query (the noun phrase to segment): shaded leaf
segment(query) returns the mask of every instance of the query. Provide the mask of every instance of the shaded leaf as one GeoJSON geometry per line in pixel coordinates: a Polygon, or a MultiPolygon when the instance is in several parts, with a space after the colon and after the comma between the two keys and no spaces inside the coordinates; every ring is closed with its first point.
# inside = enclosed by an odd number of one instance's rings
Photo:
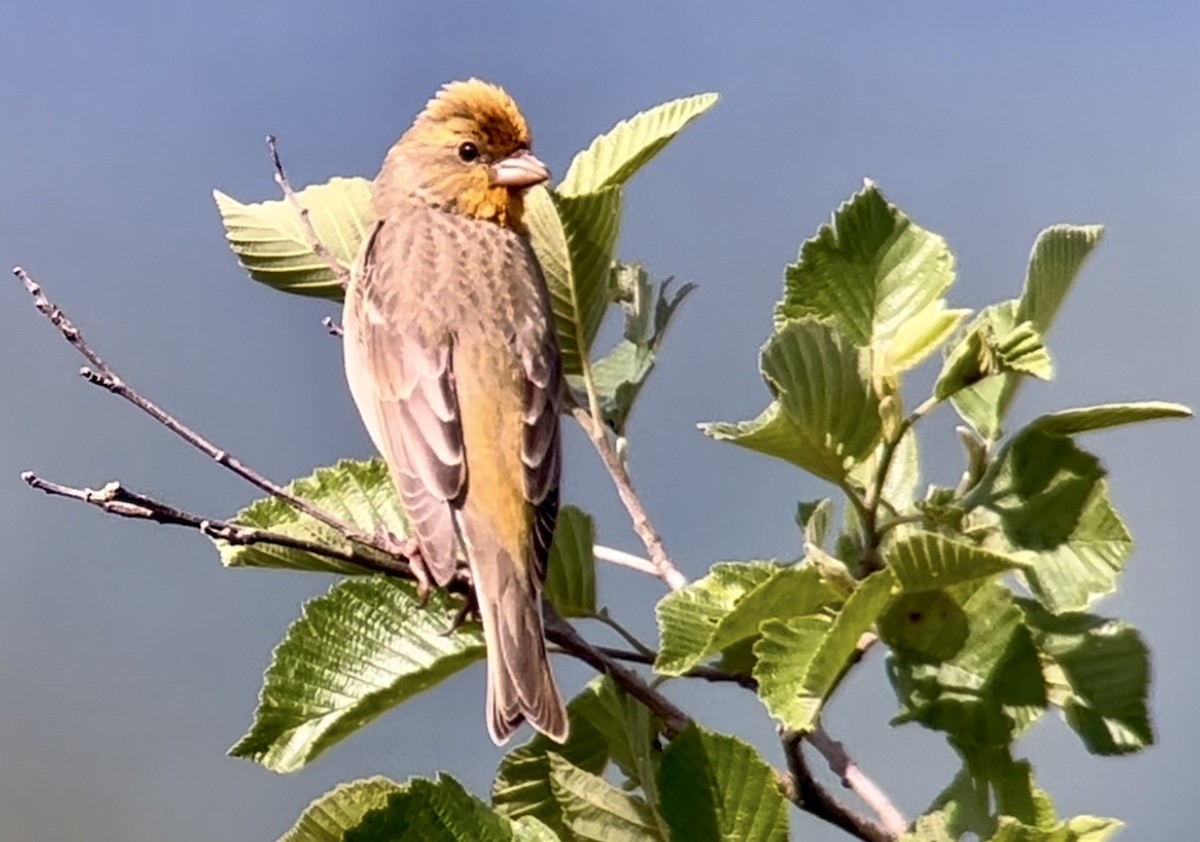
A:
{"type": "Polygon", "coordinates": [[[653,842],[664,838],[659,833],[652,810],[642,798],[621,790],[602,778],[587,771],[580,769],[558,755],[549,754],[550,787],[562,808],[563,820],[575,839],[596,842],[653,842]]]}
{"type": "Polygon", "coordinates": [[[1132,550],[1132,538],[1111,503],[1100,461],[1065,437],[1047,434],[1034,424],[1023,430],[1002,447],[979,485],[964,502],[965,509],[980,506],[995,513],[1002,529],[1002,539],[1011,549],[1011,554],[1026,565],[1024,573],[1031,587],[1047,607],[1055,613],[1085,609],[1098,598],[1112,592],[1132,550]]]}
{"type": "Polygon", "coordinates": [[[561,805],[551,789],[549,755],[553,754],[587,772],[598,775],[603,773],[609,761],[608,718],[598,698],[602,683],[609,679],[602,678],[594,680],[568,704],[570,728],[567,743],[559,745],[538,732],[529,742],[509,752],[501,762],[492,789],[492,804],[499,813],[514,820],[524,816],[535,817],[566,839],[570,838],[563,819],[561,805]]]}
{"type": "Polygon", "coordinates": [[[547,282],[566,374],[581,374],[582,360],[588,357],[609,303],[609,278],[620,222],[620,191],[614,188],[578,196],[561,196],[540,186],[527,190],[525,219],[530,231],[533,246],[547,282]]]}
{"type": "Polygon", "coordinates": [[[1049,379],[1053,372],[1051,361],[1039,335],[1030,322],[1022,322],[1009,326],[1006,316],[996,315],[999,311],[990,309],[985,311],[984,318],[971,327],[960,341],[949,353],[934,387],[934,395],[941,400],[951,397],[989,378],[1006,373],[1028,374],[1043,379],[1049,379]]]}
{"type": "Polygon", "coordinates": [[[555,529],[545,585],[545,595],[564,617],[590,617],[596,613],[596,594],[595,561],[593,550],[595,539],[595,527],[593,519],[579,508],[567,505],[560,509],[555,529]]]}
{"type": "Polygon", "coordinates": [[[1148,703],[1150,684],[1150,662],[1148,650],[1138,631],[1127,623],[1087,614],[1051,615],[1034,602],[1021,601],[1037,647],[1048,661],[1045,669],[1051,702],[1062,709],[1070,726],[1077,732],[1090,752],[1102,755],[1136,753],[1154,742],[1148,703]]]}
{"type": "Polygon", "coordinates": [[[297,771],[333,745],[407,699],[431,687],[485,655],[482,635],[476,626],[462,628],[452,635],[443,634],[456,608],[447,594],[434,590],[425,608],[419,607],[414,585],[399,580],[372,577],[341,580],[326,594],[308,602],[273,654],[250,731],[229,751],[232,756],[253,760],[278,773],[297,771]]]}
{"type": "MultiPolygon", "coordinates": [[[[215,189],[213,195],[226,232],[226,239],[241,265],[253,279],[289,293],[342,300],[343,288],[325,261],[313,252],[299,215],[291,204],[283,199],[244,204],[215,189]]],[[[367,179],[334,177],[325,183],[307,187],[297,193],[297,198],[306,209],[319,239],[337,260],[348,267],[356,260],[360,247],[372,224],[371,184],[367,179]]]]}
{"type": "Polygon", "coordinates": [[[661,812],[670,827],[672,842],[723,842],[728,839],[748,842],[788,842],[788,807],[776,785],[774,773],[750,745],[733,737],[712,733],[693,724],[671,742],[665,751],[660,771],[661,812]]]}
{"type": "Polygon", "coordinates": [[[608,132],[592,141],[588,148],[576,155],[556,191],[565,196],[588,194],[623,185],[688,125],[714,105],[719,97],[714,93],[705,93],[666,102],[619,122],[608,132]]]}
{"type": "Polygon", "coordinates": [[[1039,656],[1009,589],[998,583],[960,585],[950,591],[958,600],[969,622],[969,636],[952,659],[937,662],[910,656],[897,650],[888,655],[888,673],[902,705],[894,723],[917,721],[933,729],[944,731],[961,746],[1005,746],[1037,719],[1048,705],[1039,656]]]}

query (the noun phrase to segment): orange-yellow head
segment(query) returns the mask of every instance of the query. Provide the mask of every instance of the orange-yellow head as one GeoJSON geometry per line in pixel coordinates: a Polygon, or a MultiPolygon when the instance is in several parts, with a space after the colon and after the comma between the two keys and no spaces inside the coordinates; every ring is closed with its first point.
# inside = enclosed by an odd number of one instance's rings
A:
{"type": "Polygon", "coordinates": [[[418,200],[453,212],[522,230],[523,191],[550,178],[547,168],[531,152],[531,137],[526,121],[513,99],[502,88],[475,78],[447,84],[431,99],[412,125],[390,151],[376,183],[376,210],[383,216],[399,202],[418,200]]]}

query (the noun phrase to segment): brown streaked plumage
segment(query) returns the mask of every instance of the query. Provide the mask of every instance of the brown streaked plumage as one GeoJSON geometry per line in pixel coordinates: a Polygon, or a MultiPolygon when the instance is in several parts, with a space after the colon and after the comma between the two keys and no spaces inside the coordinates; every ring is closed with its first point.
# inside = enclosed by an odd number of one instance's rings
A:
{"type": "Polygon", "coordinates": [[[442,586],[452,577],[461,546],[469,562],[488,648],[487,721],[492,740],[503,744],[526,718],[536,729],[561,742],[568,733],[567,713],[546,654],[541,615],[541,594],[558,507],[561,460],[559,414],[564,393],[560,359],[545,283],[522,221],[522,192],[549,177],[545,168],[530,152],[530,130],[513,100],[499,87],[474,79],[444,86],[389,152],[374,186],[375,229],[364,246],[347,291],[344,318],[345,365],[350,389],[372,439],[388,463],[431,577],[442,586]]]}

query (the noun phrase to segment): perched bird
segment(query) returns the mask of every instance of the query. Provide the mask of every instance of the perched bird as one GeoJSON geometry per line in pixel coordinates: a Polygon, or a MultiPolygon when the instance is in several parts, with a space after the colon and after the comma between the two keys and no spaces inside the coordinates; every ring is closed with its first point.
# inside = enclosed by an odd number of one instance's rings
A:
{"type": "Polygon", "coordinates": [[[454,575],[460,543],[468,561],[487,644],[487,726],[494,742],[504,744],[524,719],[552,739],[563,742],[569,730],[566,709],[548,660],[543,634],[541,596],[558,509],[561,454],[559,415],[564,397],[561,363],[545,282],[522,220],[524,190],[549,179],[548,169],[531,153],[529,127],[512,98],[499,87],[475,79],[444,85],[389,152],[374,185],[375,226],[362,251],[345,294],[344,355],[349,386],[369,434],[386,461],[409,517],[427,574],[442,586],[454,575]]]}

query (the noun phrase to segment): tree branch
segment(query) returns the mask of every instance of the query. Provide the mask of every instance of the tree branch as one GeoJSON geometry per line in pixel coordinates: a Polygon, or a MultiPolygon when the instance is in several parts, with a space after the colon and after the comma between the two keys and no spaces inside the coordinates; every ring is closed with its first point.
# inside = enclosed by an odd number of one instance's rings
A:
{"type": "Polygon", "coordinates": [[[878,824],[856,813],[832,795],[816,778],[809,767],[803,753],[803,735],[790,731],[782,731],[781,737],[788,766],[794,785],[792,792],[785,792],[793,802],[802,809],[840,828],[857,838],[869,842],[894,842],[897,836],[878,824]]]}
{"type": "Polygon", "coordinates": [[[874,811],[884,829],[894,836],[902,835],[906,830],[908,822],[878,785],[865,775],[844,749],[844,745],[830,736],[821,725],[813,732],[804,737],[825,759],[834,773],[840,780],[843,786],[851,790],[874,811]]]}
{"type": "Polygon", "coordinates": [[[69,317],[46,296],[41,287],[22,267],[15,267],[13,272],[33,298],[35,307],[91,365],[80,369],[80,373],[85,379],[130,403],[191,445],[261,490],[288,503],[297,510],[341,533],[351,540],[392,556],[403,558],[396,548],[378,537],[366,534],[287,490],[246,465],[196,432],[128,385],[89,344],[69,317]]]}
{"type": "Polygon", "coordinates": [[[287,177],[278,150],[276,137],[269,133],[265,139],[274,169],[274,179],[287,201],[297,213],[308,245],[316,256],[324,261],[344,288],[349,284],[350,272],[329,250],[321,240],[316,231],[308,208],[303,205],[287,177]]]}
{"type": "Polygon", "coordinates": [[[41,478],[32,471],[25,471],[20,476],[29,486],[50,495],[79,501],[120,517],[194,529],[212,539],[240,546],[266,544],[305,552],[360,567],[366,570],[415,580],[408,562],[390,555],[368,554],[352,543],[347,549],[267,530],[250,527],[220,519],[202,517],[130,490],[115,480],[97,490],[64,485],[41,478]]]}
{"type": "Polygon", "coordinates": [[[572,413],[588,435],[615,484],[619,496],[630,516],[635,531],[644,544],[656,574],[673,590],[679,590],[687,585],[687,580],[676,566],[667,553],[661,538],[651,523],[647,511],[633,487],[629,473],[613,448],[603,429],[586,410],[580,407],[573,407],[572,413]]]}

